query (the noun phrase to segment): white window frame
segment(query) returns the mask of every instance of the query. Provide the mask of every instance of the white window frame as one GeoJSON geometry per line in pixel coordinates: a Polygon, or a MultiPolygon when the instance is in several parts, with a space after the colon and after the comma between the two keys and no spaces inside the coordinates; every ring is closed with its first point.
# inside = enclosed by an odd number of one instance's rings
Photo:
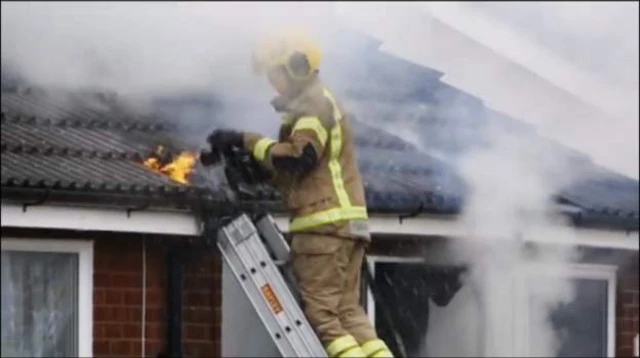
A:
{"type": "MultiPolygon", "coordinates": [[[[598,279],[607,281],[607,357],[615,357],[616,316],[615,307],[616,302],[617,270],[617,266],[580,263],[572,264],[562,272],[558,272],[543,262],[535,262],[527,265],[524,274],[528,277],[544,275],[554,275],[557,277],[568,277],[578,279],[598,279]]],[[[420,263],[424,262],[424,258],[416,257],[405,257],[375,256],[374,255],[365,257],[375,280],[375,264],[379,262],[408,263],[420,263]]],[[[528,334],[529,330],[528,326],[529,318],[527,315],[527,323],[521,333],[520,339],[524,346],[514,347],[521,352],[513,352],[514,356],[528,356],[530,350],[528,334]]],[[[369,287],[367,290],[367,315],[375,329],[375,301],[369,287]]],[[[526,297],[527,292],[524,285],[519,285],[517,295],[519,298],[517,304],[523,305],[522,298],[526,297]]],[[[515,280],[515,282],[524,282],[524,280],[515,280]]]]}
{"type": "MultiPolygon", "coordinates": [[[[375,281],[376,272],[375,269],[376,263],[382,262],[401,263],[424,263],[424,258],[416,257],[385,256],[373,255],[367,255],[366,258],[368,267],[369,267],[372,277],[375,281]]],[[[366,298],[367,304],[367,315],[374,329],[375,329],[375,301],[370,287],[367,287],[367,294],[366,298]]]]}
{"type": "Polygon", "coordinates": [[[1,251],[22,251],[78,254],[78,335],[77,340],[78,344],[77,351],[79,357],[93,357],[93,277],[94,255],[94,244],[92,240],[69,240],[47,239],[27,239],[1,238],[1,251]]]}
{"type": "MultiPolygon", "coordinates": [[[[616,331],[616,314],[615,307],[616,303],[617,267],[613,265],[587,264],[585,263],[572,264],[565,270],[558,272],[558,270],[550,267],[543,262],[528,264],[525,272],[526,278],[549,276],[573,279],[587,279],[602,280],[607,281],[607,357],[615,357],[616,331]]],[[[523,339],[525,351],[525,356],[530,356],[531,346],[528,333],[529,329],[528,324],[531,320],[527,317],[525,326],[525,330],[523,339]]],[[[525,285],[520,286],[522,298],[528,298],[528,291],[525,285]]],[[[519,282],[524,282],[524,279],[519,282]]],[[[524,304],[524,302],[519,303],[524,304]]]]}

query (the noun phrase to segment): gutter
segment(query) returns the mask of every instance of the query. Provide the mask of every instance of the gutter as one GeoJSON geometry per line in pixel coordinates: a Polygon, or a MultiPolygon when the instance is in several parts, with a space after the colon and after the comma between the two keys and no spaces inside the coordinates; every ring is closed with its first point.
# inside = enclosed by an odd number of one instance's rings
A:
{"type": "MultiPolygon", "coordinates": [[[[209,210],[173,211],[152,209],[118,208],[108,208],[50,205],[46,202],[24,206],[17,202],[9,203],[3,200],[1,208],[2,228],[49,229],[108,232],[122,232],[152,234],[183,237],[199,237],[203,231],[202,213],[211,213],[211,215],[222,215],[230,209],[220,204],[209,210]]],[[[457,215],[437,215],[421,213],[417,211],[408,215],[370,213],[369,221],[370,231],[380,237],[403,235],[415,237],[450,237],[464,240],[469,232],[458,220],[457,215]]],[[[579,244],[586,246],[616,248],[638,251],[639,247],[637,217],[615,217],[566,208],[565,212],[572,218],[581,240],[579,244]]],[[[288,231],[288,216],[274,212],[274,219],[282,231],[288,231]]],[[[534,242],[548,242],[549,238],[532,236],[525,239],[534,242]]],[[[260,203],[248,204],[246,208],[254,212],[256,208],[264,208],[260,203]]]]}

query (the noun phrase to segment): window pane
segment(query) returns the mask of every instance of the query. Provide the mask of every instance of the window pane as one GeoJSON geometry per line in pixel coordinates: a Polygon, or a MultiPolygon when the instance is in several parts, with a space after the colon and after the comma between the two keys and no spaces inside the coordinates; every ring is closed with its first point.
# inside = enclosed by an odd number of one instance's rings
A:
{"type": "Polygon", "coordinates": [[[1,258],[2,286],[1,292],[2,304],[1,316],[2,340],[2,356],[23,357],[50,357],[77,356],[78,289],[77,282],[78,255],[71,253],[57,253],[10,251],[2,251],[1,258]]]}
{"type": "MultiPolygon", "coordinates": [[[[557,342],[556,357],[605,357],[607,353],[607,303],[608,295],[607,290],[608,282],[604,280],[590,279],[571,279],[576,291],[574,300],[570,302],[561,304],[550,312],[546,318],[552,325],[557,342]]],[[[536,296],[535,291],[531,295],[531,308],[535,310],[536,296]]],[[[541,342],[536,342],[534,337],[532,337],[531,347],[539,346],[541,342]]],[[[547,280],[534,283],[537,284],[550,284],[547,280]]]]}
{"type": "Polygon", "coordinates": [[[375,283],[378,288],[380,296],[376,298],[375,325],[380,336],[397,356],[399,352],[395,337],[397,336],[405,348],[407,356],[413,357],[448,356],[477,356],[479,352],[479,332],[477,324],[477,296],[468,288],[460,288],[457,274],[436,267],[419,264],[401,263],[375,263],[375,283]],[[451,333],[466,334],[463,338],[459,337],[449,340],[451,333]],[[462,313],[465,319],[450,320],[457,313],[462,313]],[[384,319],[383,305],[390,317],[391,323],[384,319]],[[436,337],[435,341],[429,337],[436,337]]]}

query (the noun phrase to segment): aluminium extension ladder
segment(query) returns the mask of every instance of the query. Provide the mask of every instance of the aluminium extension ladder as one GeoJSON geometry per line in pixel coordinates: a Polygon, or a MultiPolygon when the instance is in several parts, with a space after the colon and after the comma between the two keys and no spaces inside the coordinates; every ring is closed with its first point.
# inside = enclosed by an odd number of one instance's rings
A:
{"type": "Polygon", "coordinates": [[[289,247],[270,214],[265,216],[254,224],[247,214],[242,214],[218,230],[217,245],[223,256],[265,327],[283,357],[328,357],[320,341],[305,317],[293,292],[297,292],[291,273],[284,267],[289,258],[289,247]],[[283,268],[282,273],[279,266],[283,268]]]}

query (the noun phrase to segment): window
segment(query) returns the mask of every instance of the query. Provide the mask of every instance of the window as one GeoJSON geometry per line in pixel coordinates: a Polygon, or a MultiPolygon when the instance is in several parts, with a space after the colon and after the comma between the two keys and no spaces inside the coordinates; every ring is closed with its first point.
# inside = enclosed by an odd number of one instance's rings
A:
{"type": "MultiPolygon", "coordinates": [[[[448,350],[443,352],[427,346],[425,338],[431,336],[436,337],[441,334],[442,322],[452,323],[451,318],[441,317],[440,310],[451,311],[450,307],[458,303],[450,301],[455,297],[471,294],[473,300],[474,291],[467,292],[469,287],[461,287],[459,268],[450,267],[446,268],[430,265],[407,258],[396,258],[400,261],[368,257],[374,264],[373,274],[378,293],[377,303],[369,293],[366,305],[369,316],[381,338],[385,340],[396,356],[402,354],[409,356],[441,356],[441,353],[448,356],[465,356],[464,352],[448,350]]],[[[475,330],[476,324],[468,325],[473,321],[467,312],[453,309],[457,312],[461,312],[464,319],[464,326],[475,330]]],[[[476,356],[479,352],[474,346],[468,356],[476,356]]],[[[462,345],[455,345],[451,348],[458,348],[462,345]]],[[[461,333],[458,328],[454,332],[461,333]]],[[[470,307],[475,310],[475,304],[470,307]]]]}
{"type": "Polygon", "coordinates": [[[387,340],[392,350],[398,351],[396,335],[400,339],[405,351],[412,356],[547,356],[554,355],[558,357],[577,356],[601,357],[614,356],[615,346],[615,266],[576,264],[561,272],[551,271],[542,264],[530,265],[507,279],[504,272],[495,272],[496,282],[490,273],[483,289],[467,281],[457,291],[456,276],[449,270],[442,270],[402,258],[393,260],[370,257],[376,283],[394,327],[381,317],[382,309],[369,293],[367,301],[368,312],[382,338],[387,340]],[[550,295],[562,295],[561,290],[549,289],[555,285],[566,287],[567,282],[571,282],[576,294],[558,304],[559,299],[549,300],[550,295]],[[454,287],[448,300],[439,300],[442,287],[454,287]]]}
{"type": "Polygon", "coordinates": [[[2,239],[1,254],[1,270],[2,280],[1,297],[2,301],[1,314],[1,346],[2,356],[25,357],[36,357],[75,356],[86,357],[92,355],[92,311],[93,241],[36,240],[32,239],[2,239]]]}
{"type": "MultiPolygon", "coordinates": [[[[535,320],[544,319],[550,322],[557,340],[556,357],[584,356],[593,357],[615,356],[615,298],[616,276],[615,267],[600,265],[584,265],[576,264],[564,273],[545,272],[544,266],[538,265],[532,266],[528,271],[524,287],[528,310],[528,319],[525,321],[531,323],[535,320]],[[542,317],[537,313],[542,302],[541,295],[545,286],[551,286],[562,281],[571,282],[574,289],[574,295],[572,301],[562,303],[551,309],[546,317],[542,317]]],[[[537,352],[539,334],[528,328],[525,337],[527,355],[540,356],[542,352],[537,352]]]]}

